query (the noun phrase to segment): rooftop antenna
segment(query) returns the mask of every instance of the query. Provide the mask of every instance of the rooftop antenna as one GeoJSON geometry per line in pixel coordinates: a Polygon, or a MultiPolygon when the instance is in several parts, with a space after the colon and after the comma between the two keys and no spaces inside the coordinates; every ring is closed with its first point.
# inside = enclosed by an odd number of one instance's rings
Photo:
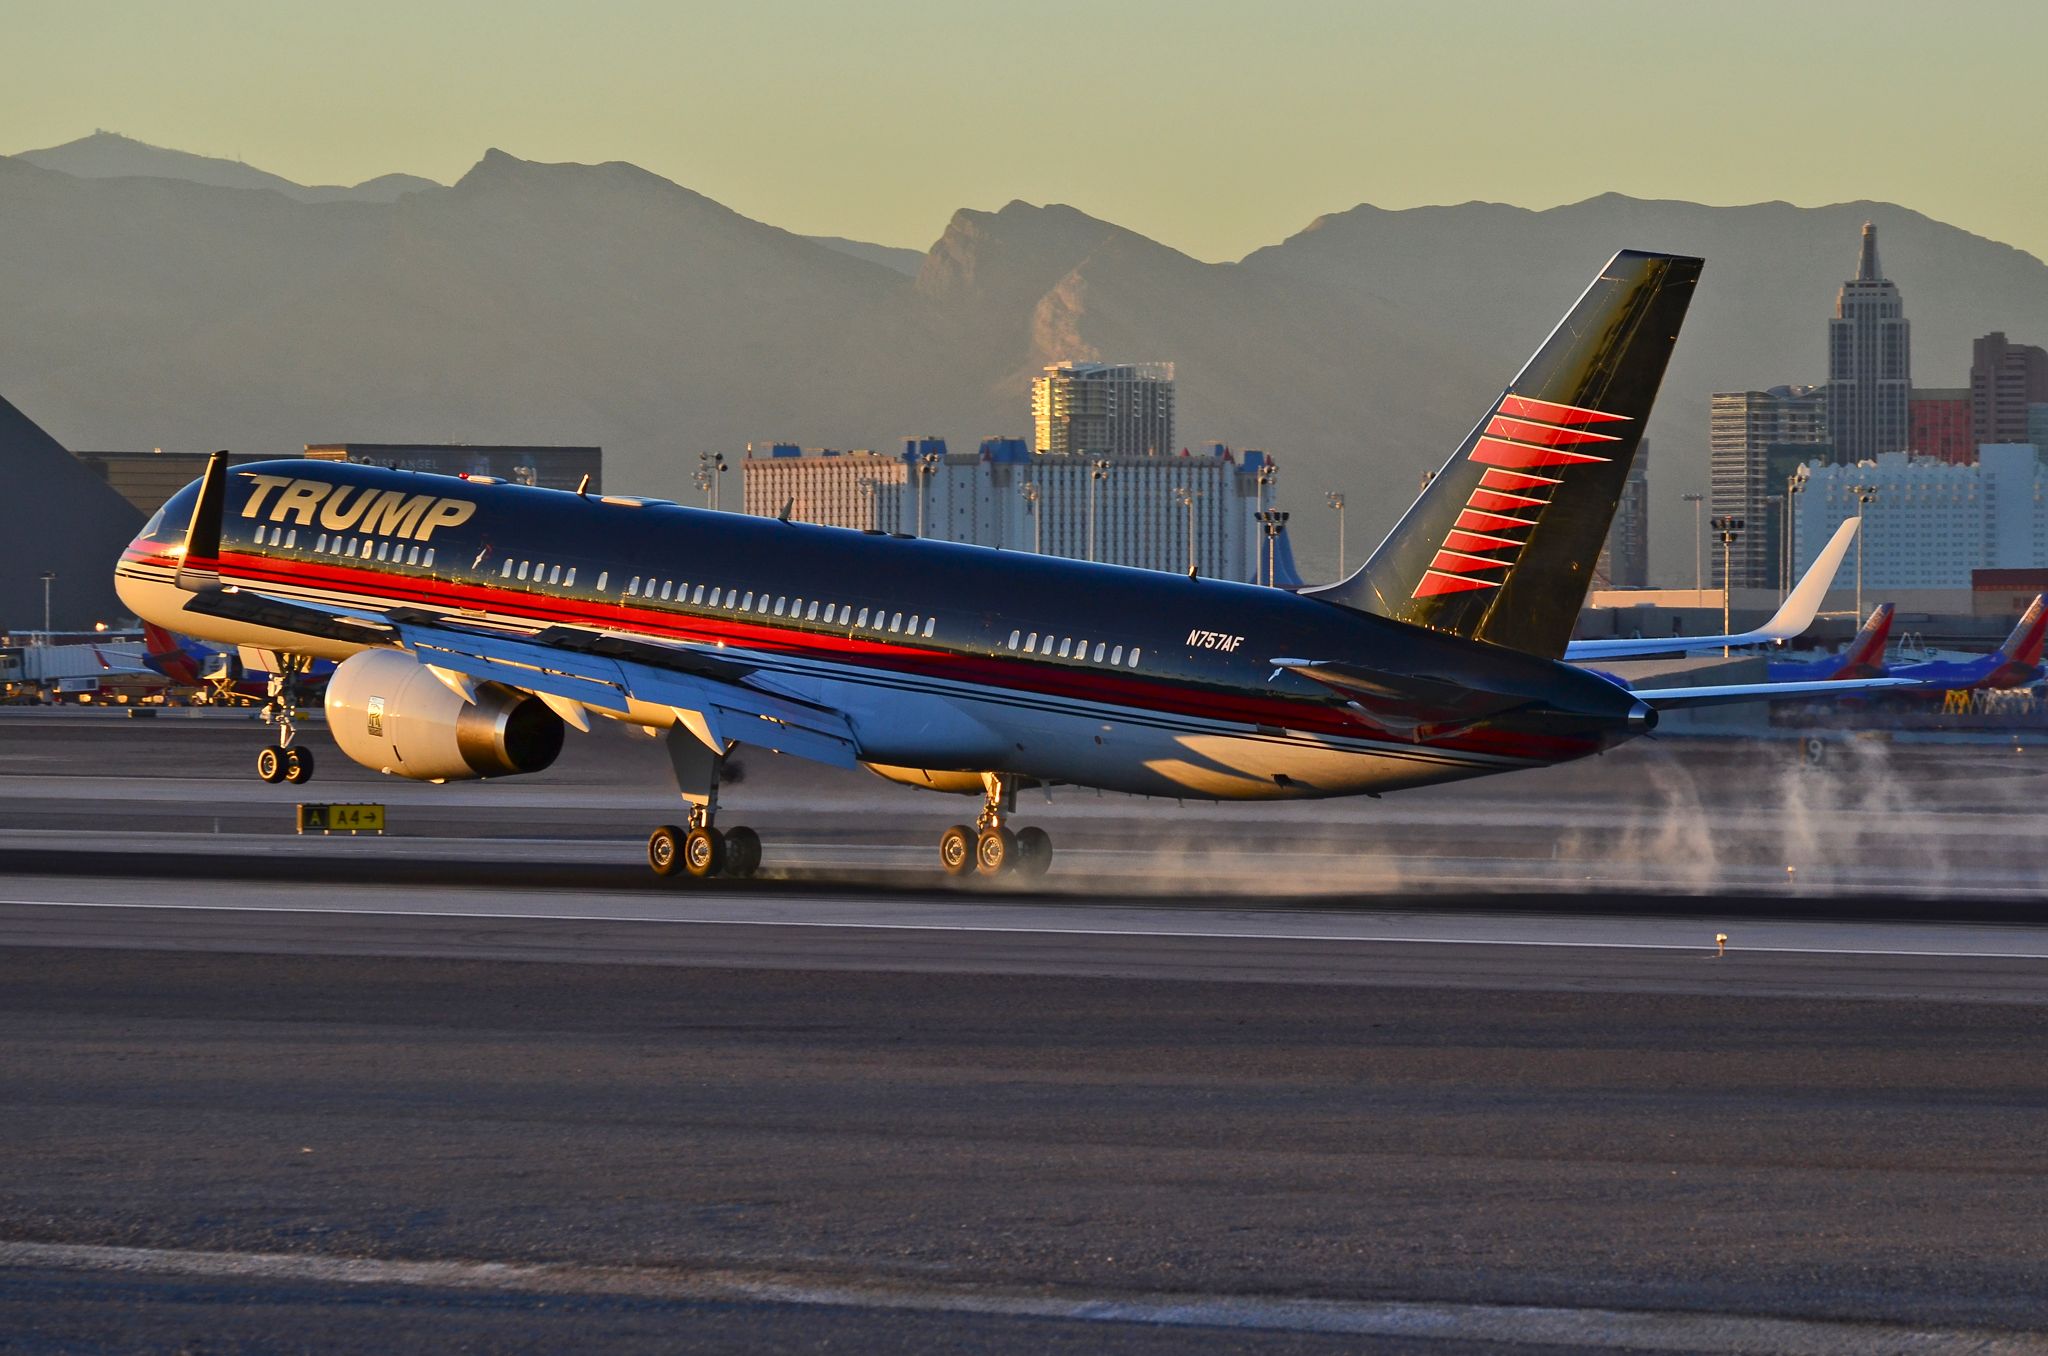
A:
{"type": "Polygon", "coordinates": [[[585,496],[587,490],[591,479],[590,473],[586,472],[582,476],[576,491],[576,494],[580,497],[585,496]]]}
{"type": "Polygon", "coordinates": [[[793,496],[786,498],[777,515],[779,521],[786,523],[790,522],[794,501],[793,496]]]}

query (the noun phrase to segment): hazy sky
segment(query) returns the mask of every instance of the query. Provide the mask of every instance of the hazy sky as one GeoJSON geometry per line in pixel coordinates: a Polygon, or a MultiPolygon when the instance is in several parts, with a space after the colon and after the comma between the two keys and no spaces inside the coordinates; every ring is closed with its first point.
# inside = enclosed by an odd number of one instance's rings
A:
{"type": "Polygon", "coordinates": [[[239,158],[306,183],[349,182],[396,170],[452,181],[492,145],[533,160],[630,160],[779,226],[923,248],[959,206],[993,208],[1012,198],[1071,203],[1207,259],[1234,258],[1361,200],[1391,207],[1484,198],[1542,207],[1609,191],[1710,201],[1890,199],[2048,258],[2048,186],[2039,143],[2048,4],[2038,0],[1619,3],[1591,0],[1390,4],[1107,0],[1104,4],[726,0],[715,3],[370,0],[199,4],[0,0],[8,79],[0,83],[0,153],[48,146],[104,128],[162,145],[239,158]]]}

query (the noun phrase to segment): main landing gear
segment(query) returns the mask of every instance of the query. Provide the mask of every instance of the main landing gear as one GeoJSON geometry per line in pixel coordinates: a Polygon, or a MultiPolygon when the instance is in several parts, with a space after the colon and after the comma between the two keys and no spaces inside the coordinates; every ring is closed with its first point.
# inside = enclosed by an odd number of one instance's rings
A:
{"type": "Polygon", "coordinates": [[[1009,774],[985,773],[983,779],[987,796],[974,828],[956,824],[943,831],[939,847],[941,863],[948,875],[957,877],[975,873],[989,878],[1012,872],[1029,879],[1043,876],[1051,864],[1052,846],[1049,834],[1034,825],[1013,832],[1003,822],[1015,808],[1015,777],[1009,774]]]}
{"type": "Polygon", "coordinates": [[[275,657],[260,718],[264,723],[276,726],[278,743],[259,752],[257,759],[257,775],[266,783],[302,784],[311,778],[315,764],[311,749],[294,744],[299,680],[309,663],[303,656],[279,654],[275,657]]]}
{"type": "Polygon", "coordinates": [[[681,795],[691,805],[687,826],[663,825],[655,829],[648,839],[647,856],[650,869],[659,877],[698,880],[724,875],[738,879],[753,876],[761,864],[762,847],[759,835],[749,827],[738,826],[722,831],[715,826],[718,789],[725,757],[715,753],[680,724],[670,729],[665,739],[681,795]]]}

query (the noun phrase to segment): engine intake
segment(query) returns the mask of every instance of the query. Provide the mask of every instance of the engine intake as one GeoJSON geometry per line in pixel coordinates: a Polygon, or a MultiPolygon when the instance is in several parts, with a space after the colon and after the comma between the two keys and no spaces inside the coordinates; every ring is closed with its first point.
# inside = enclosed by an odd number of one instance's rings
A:
{"type": "Polygon", "coordinates": [[[542,771],[553,763],[564,744],[564,723],[550,708],[529,694],[494,683],[475,684],[475,702],[468,701],[413,658],[393,650],[367,650],[339,663],[326,688],[325,707],[330,731],[343,753],[359,764],[387,774],[428,781],[479,779],[542,771]]]}

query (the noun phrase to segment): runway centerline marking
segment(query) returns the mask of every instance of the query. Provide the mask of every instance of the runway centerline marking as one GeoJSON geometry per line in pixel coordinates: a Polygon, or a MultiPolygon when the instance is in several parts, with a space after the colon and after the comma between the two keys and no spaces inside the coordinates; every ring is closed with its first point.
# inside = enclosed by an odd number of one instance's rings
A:
{"type": "Polygon", "coordinates": [[[943,1282],[919,1283],[887,1276],[822,1281],[789,1274],[728,1270],[451,1260],[413,1261],[306,1254],[272,1254],[0,1241],[0,1267],[299,1282],[550,1295],[611,1296],[699,1303],[750,1303],[974,1315],[1174,1328],[1317,1333],[1468,1342],[1508,1342],[1576,1348],[1835,1356],[1839,1353],[1911,1352],[1925,1356],[2001,1356],[2048,1352],[2048,1338],[2029,1333],[1745,1314],[1428,1301],[1311,1299],[1204,1293],[1030,1290],[943,1282]]]}
{"type": "MultiPolygon", "coordinates": [[[[1201,930],[1158,928],[1097,928],[932,922],[888,922],[617,915],[588,913],[569,914],[375,908],[289,907],[268,905],[152,903],[0,898],[0,906],[267,914],[290,916],[445,919],[477,921],[637,923],[686,926],[1078,937],[1145,938],[1247,942],[1298,942],[1516,947],[1605,950],[1690,952],[1712,955],[1712,943],[1587,940],[1201,930]]],[[[1764,954],[1955,959],[2048,960],[2048,952],[1829,947],[1762,943],[1741,946],[1736,954],[1764,954]]]]}

